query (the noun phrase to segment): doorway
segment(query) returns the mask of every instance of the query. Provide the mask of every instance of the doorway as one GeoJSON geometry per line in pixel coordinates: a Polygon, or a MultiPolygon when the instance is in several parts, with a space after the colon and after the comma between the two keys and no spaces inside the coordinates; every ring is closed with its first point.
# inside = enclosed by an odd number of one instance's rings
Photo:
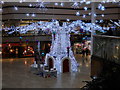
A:
{"type": "Polygon", "coordinates": [[[69,72],[69,60],[67,59],[66,58],[63,62],[63,73],[68,72],[69,72]]]}
{"type": "Polygon", "coordinates": [[[53,59],[51,58],[48,59],[48,63],[49,71],[52,67],[53,69],[53,59]]]}

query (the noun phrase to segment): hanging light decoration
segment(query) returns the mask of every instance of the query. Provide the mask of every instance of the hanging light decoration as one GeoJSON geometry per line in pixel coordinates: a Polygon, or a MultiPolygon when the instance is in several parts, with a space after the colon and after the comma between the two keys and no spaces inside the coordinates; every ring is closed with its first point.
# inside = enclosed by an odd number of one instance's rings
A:
{"type": "Polygon", "coordinates": [[[94,21],[97,23],[98,23],[98,20],[94,21]]]}
{"type": "Polygon", "coordinates": [[[78,2],[74,2],[72,5],[72,8],[79,8],[79,3],[78,2]]]}
{"type": "Polygon", "coordinates": [[[101,23],[103,23],[103,20],[98,21],[101,23]]]}
{"type": "Polygon", "coordinates": [[[17,12],[18,8],[18,7],[14,6],[14,8],[17,12]]]}
{"type": "Polygon", "coordinates": [[[83,18],[86,18],[86,15],[83,15],[83,18]]]}
{"type": "Polygon", "coordinates": [[[4,1],[0,1],[1,4],[4,4],[4,1]]]}
{"type": "Polygon", "coordinates": [[[79,16],[80,14],[80,12],[78,10],[76,13],[76,16],[79,16]]]}
{"type": "Polygon", "coordinates": [[[20,0],[19,2],[22,3],[24,1],[20,0]]]}
{"type": "Polygon", "coordinates": [[[87,5],[91,3],[91,1],[86,1],[86,3],[87,5]]]}
{"type": "Polygon", "coordinates": [[[88,13],[88,15],[91,15],[91,13],[88,13]]]}
{"type": "Polygon", "coordinates": [[[94,14],[94,17],[98,16],[96,15],[98,14],[94,14]]]}
{"type": "Polygon", "coordinates": [[[58,3],[54,3],[55,6],[58,6],[58,3]]]}
{"type": "Polygon", "coordinates": [[[105,10],[105,6],[101,5],[103,4],[98,4],[98,9],[104,11],[105,10]]]}
{"type": "Polygon", "coordinates": [[[104,14],[100,15],[103,17],[104,17],[104,14]]]}
{"type": "Polygon", "coordinates": [[[29,12],[28,14],[27,12],[26,16],[30,16],[29,12]]]}
{"type": "Polygon", "coordinates": [[[47,4],[49,3],[45,2],[41,1],[41,2],[36,3],[38,4],[32,5],[40,9],[41,10],[46,11],[47,10],[46,5],[47,4]]]}
{"type": "Polygon", "coordinates": [[[84,10],[87,11],[88,9],[88,7],[84,7],[84,10]]]}
{"type": "Polygon", "coordinates": [[[29,4],[29,7],[32,7],[32,4],[29,4]]]}
{"type": "Polygon", "coordinates": [[[37,15],[33,13],[31,16],[34,17],[37,15]]]}
{"type": "Polygon", "coordinates": [[[2,10],[4,9],[0,8],[0,12],[4,11],[2,10]]]}
{"type": "Polygon", "coordinates": [[[64,3],[60,3],[60,6],[63,7],[64,5],[64,3]]]}
{"type": "Polygon", "coordinates": [[[65,20],[69,22],[70,20],[71,19],[67,19],[65,20]]]}

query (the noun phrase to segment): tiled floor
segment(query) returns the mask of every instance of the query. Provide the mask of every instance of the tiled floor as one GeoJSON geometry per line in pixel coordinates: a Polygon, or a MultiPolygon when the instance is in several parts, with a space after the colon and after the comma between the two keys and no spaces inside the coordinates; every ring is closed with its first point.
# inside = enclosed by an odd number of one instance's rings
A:
{"type": "Polygon", "coordinates": [[[75,73],[73,73],[69,74],[71,73],[58,74],[58,77],[56,78],[53,77],[49,78],[44,78],[34,74],[30,71],[30,65],[33,63],[34,59],[35,58],[23,58],[7,59],[3,59],[2,64],[3,68],[2,69],[3,78],[2,78],[3,80],[2,85],[3,83],[3,88],[79,88],[85,85],[86,84],[81,81],[86,80],[90,80],[90,57],[89,55],[86,59],[84,58],[80,55],[76,55],[76,58],[80,65],[79,70],[79,72],[75,73]]]}

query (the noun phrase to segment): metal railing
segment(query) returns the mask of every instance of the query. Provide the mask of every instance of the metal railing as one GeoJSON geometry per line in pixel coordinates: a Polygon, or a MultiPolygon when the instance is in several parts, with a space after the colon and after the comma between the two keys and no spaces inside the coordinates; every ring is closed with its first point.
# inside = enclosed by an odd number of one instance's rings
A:
{"type": "Polygon", "coordinates": [[[120,64],[120,37],[112,36],[98,35],[94,35],[93,38],[93,56],[96,56],[102,58],[106,60],[109,60],[118,64],[120,64]]]}

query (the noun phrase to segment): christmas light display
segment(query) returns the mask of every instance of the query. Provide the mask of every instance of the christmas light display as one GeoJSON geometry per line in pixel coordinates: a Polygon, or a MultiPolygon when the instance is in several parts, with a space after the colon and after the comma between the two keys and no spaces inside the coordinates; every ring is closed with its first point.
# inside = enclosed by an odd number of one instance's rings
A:
{"type": "MultiPolygon", "coordinates": [[[[12,27],[8,28],[4,28],[2,29],[8,31],[8,34],[11,34],[17,31],[18,32],[21,34],[24,34],[28,32],[29,31],[33,31],[31,30],[38,31],[40,30],[44,32],[46,31],[50,31],[52,35],[52,44],[50,50],[50,51],[47,55],[46,53],[45,61],[45,65],[48,65],[48,59],[51,58],[53,60],[54,64],[53,64],[55,69],[56,68],[58,72],[64,72],[62,71],[63,65],[63,61],[66,59],[68,59],[70,63],[70,71],[77,71],[78,64],[75,58],[71,49],[70,38],[70,33],[80,34],[80,30],[76,30],[77,27],[80,27],[83,31],[84,32],[92,32],[92,30],[96,30],[102,32],[104,32],[104,30],[109,30],[109,27],[102,27],[94,23],[86,23],[80,20],[74,21],[70,23],[66,22],[64,22],[62,26],[61,26],[57,20],[52,20],[52,22],[44,22],[42,21],[33,23],[29,25],[24,26],[12,27]]],[[[34,5],[31,4],[29,5],[30,7],[35,6],[40,8],[41,11],[41,9],[46,10],[45,2],[43,2],[41,1],[34,5]]],[[[73,8],[79,8],[79,5],[85,2],[87,0],[83,0],[78,3],[79,2],[74,2],[72,5],[73,8]]],[[[98,9],[104,11],[105,9],[105,7],[101,4],[99,4],[98,7],[98,9]]],[[[79,17],[80,13],[78,10],[76,13],[77,17],[78,15],[79,17]]],[[[89,9],[86,7],[82,8],[86,11],[89,9]]],[[[58,3],[54,3],[55,7],[56,6],[60,5],[58,3]]],[[[64,4],[64,3],[60,3],[60,4],[63,8],[64,4]]],[[[33,13],[31,16],[33,17],[37,16],[33,13]]],[[[86,4],[90,4],[92,2],[88,1],[90,2],[86,2],[86,4]]],[[[18,10],[18,7],[14,7],[15,10],[18,10]]],[[[83,18],[87,17],[85,16],[87,15],[83,14],[83,18]]],[[[119,25],[119,24],[115,22],[114,22],[118,27],[119,25]]],[[[98,16],[96,15],[98,14],[94,14],[94,17],[98,16]]],[[[102,20],[96,22],[103,22],[103,20],[102,20]]],[[[29,14],[26,14],[26,16],[30,16],[29,14]]],[[[104,14],[100,15],[103,17],[104,17],[104,14]]],[[[67,19],[67,21],[70,21],[70,19],[67,19]]],[[[91,15],[91,13],[87,14],[90,15],[91,15]]]]}
{"type": "MultiPolygon", "coordinates": [[[[21,33],[26,33],[27,31],[36,30],[40,30],[45,31],[50,30],[50,31],[52,34],[52,43],[50,51],[50,53],[46,54],[45,63],[47,66],[47,61],[49,58],[49,57],[53,59],[54,61],[54,68],[55,68],[59,71],[57,72],[62,72],[62,67],[63,69],[62,63],[65,58],[68,58],[70,62],[70,71],[77,71],[77,65],[78,67],[77,61],[76,61],[72,51],[71,49],[70,40],[70,33],[80,33],[80,31],[75,29],[79,26],[80,28],[81,26],[81,30],[82,28],[84,32],[87,31],[87,32],[91,32],[91,29],[97,30],[103,32],[105,31],[100,26],[93,23],[87,23],[83,22],[80,20],[74,21],[71,23],[64,22],[63,25],[64,26],[60,26],[58,21],[56,20],[51,21],[53,22],[41,22],[43,21],[33,23],[30,25],[17,27],[15,28],[16,27],[11,27],[11,32],[8,33],[11,34],[16,31],[20,32],[21,33]],[[68,57],[68,53],[67,49],[69,46],[69,55],[68,57]]],[[[10,28],[4,28],[6,29],[10,30],[10,28]]]]}

